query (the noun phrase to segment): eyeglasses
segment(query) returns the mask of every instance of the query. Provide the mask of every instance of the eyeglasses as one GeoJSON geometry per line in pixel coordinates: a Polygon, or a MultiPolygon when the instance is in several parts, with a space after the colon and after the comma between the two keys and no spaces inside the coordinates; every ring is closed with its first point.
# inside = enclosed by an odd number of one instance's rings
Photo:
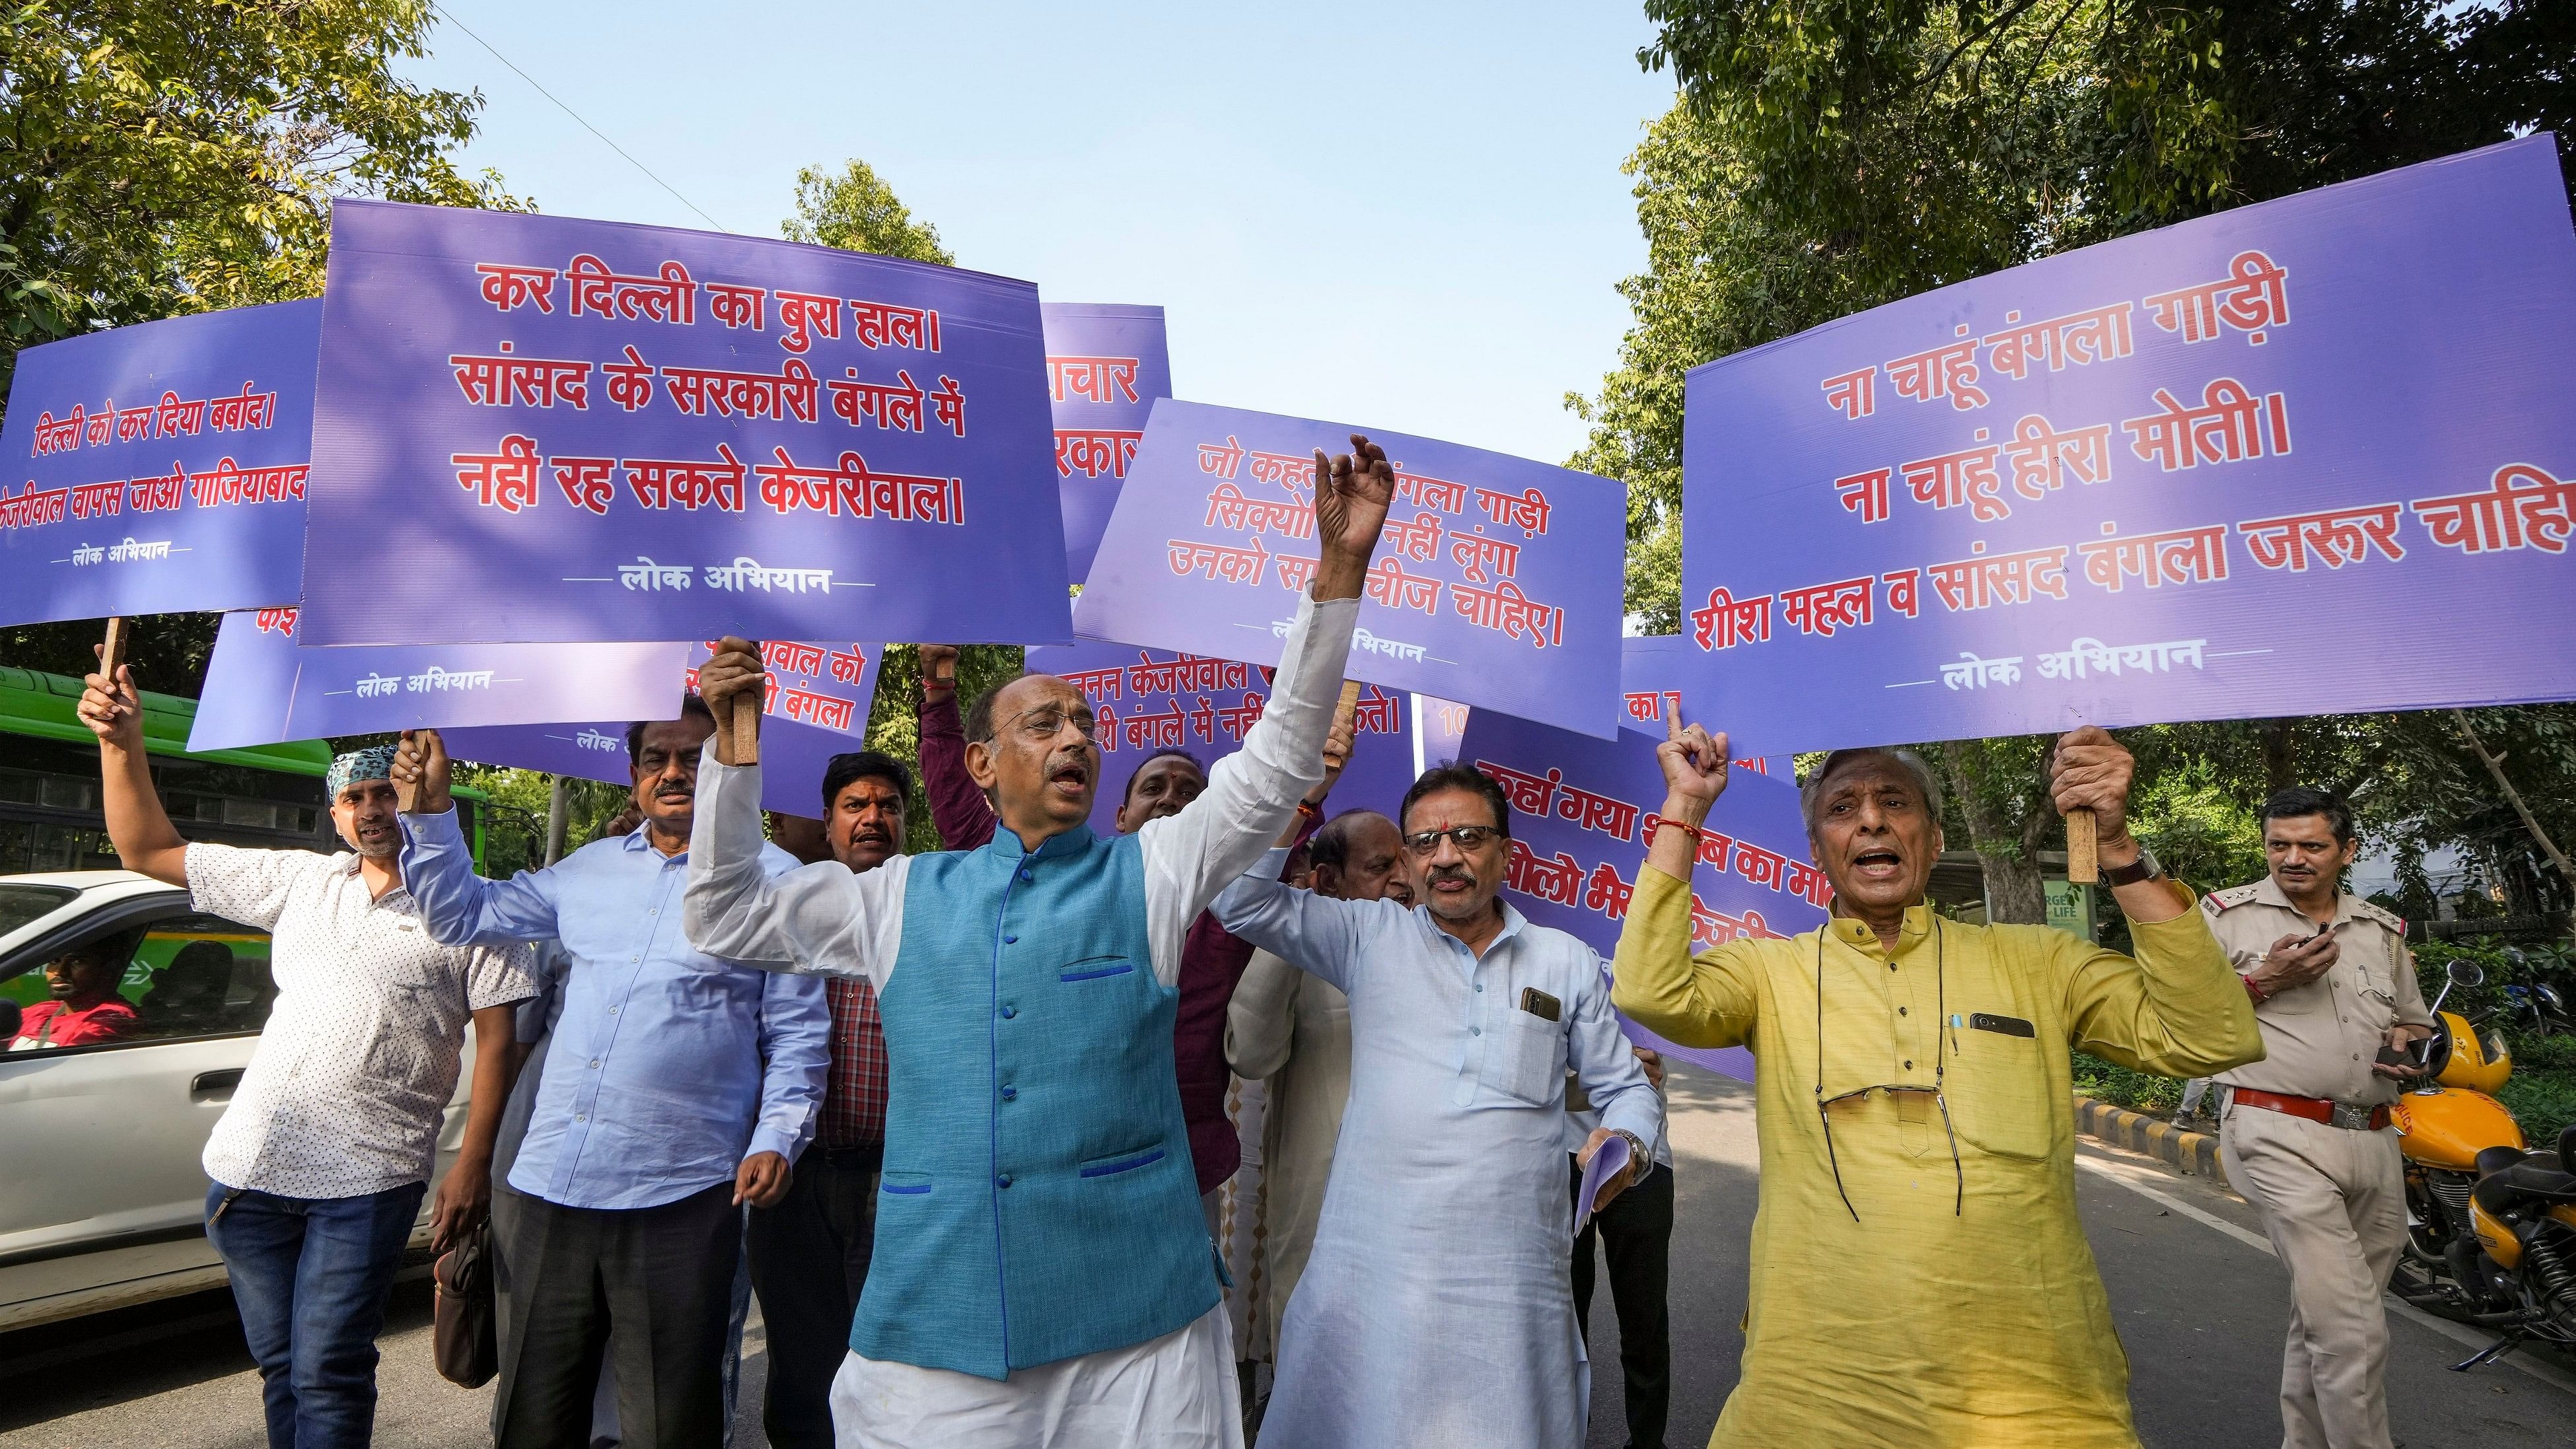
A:
{"type": "Polygon", "coordinates": [[[1030,740],[1050,740],[1058,736],[1069,721],[1086,742],[1092,740],[1096,730],[1096,719],[1088,709],[1068,710],[1058,704],[1033,708],[1013,717],[1008,727],[1017,727],[1030,740]]]}
{"type": "Polygon", "coordinates": [[[1824,1090],[1823,944],[1827,929],[1819,929],[1816,957],[1816,995],[1817,1065],[1814,1091],[1837,1193],[1856,1224],[1860,1220],[1841,1179],[1832,1128],[1832,1107],[1845,1101],[1865,1100],[1873,1092],[1887,1092],[1892,1102],[1908,1095],[1928,1095],[1940,1112],[1953,1161],[1955,1183],[1954,1216],[1964,1216],[1964,1169],[1945,1093],[1946,1058],[1943,1045],[1937,1038],[1938,1024],[1947,1021],[1944,964],[1945,944],[1937,915],[1931,922],[1936,946],[1936,1005],[1935,1076],[1932,1084],[1887,1084],[1868,1086],[1826,1097],[1824,1090]]]}
{"type": "Polygon", "coordinates": [[[1461,852],[1471,852],[1504,834],[1498,826],[1462,825],[1443,830],[1417,832],[1403,837],[1405,848],[1414,856],[1428,856],[1437,850],[1440,841],[1445,838],[1455,843],[1461,852]]]}

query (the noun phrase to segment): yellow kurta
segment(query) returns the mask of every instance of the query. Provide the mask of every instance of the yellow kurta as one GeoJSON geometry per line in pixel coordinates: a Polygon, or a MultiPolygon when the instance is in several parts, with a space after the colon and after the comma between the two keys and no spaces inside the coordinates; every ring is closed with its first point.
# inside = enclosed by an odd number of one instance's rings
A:
{"type": "Polygon", "coordinates": [[[1614,966],[1618,1009],[1681,1045],[1753,1049],[1761,1170],[1740,1381],[1717,1424],[1711,1446],[1957,1446],[1961,1449],[2129,1449],[2137,1444],[2127,1401],[2127,1366],[2075,1205],[2069,1044],[2117,1063],[2174,1076],[2210,1075],[2263,1055],[2251,1004],[2197,909],[2165,923],[2132,924],[2136,960],[2044,926],[1969,926],[1909,910],[1893,959],[1865,926],[1843,917],[1793,939],[1738,940],[1692,958],[1688,886],[1651,867],[1641,870],[1614,966]],[[1818,1103],[1820,951],[1824,1098],[1869,1086],[1942,1082],[1965,1179],[1963,1212],[1942,1116],[1927,1094],[1878,1094],[1834,1107],[1832,1143],[1857,1224],[1837,1193],[1818,1103]],[[2030,1023],[2029,1038],[1969,1027],[1975,1013],[2030,1023]]]}

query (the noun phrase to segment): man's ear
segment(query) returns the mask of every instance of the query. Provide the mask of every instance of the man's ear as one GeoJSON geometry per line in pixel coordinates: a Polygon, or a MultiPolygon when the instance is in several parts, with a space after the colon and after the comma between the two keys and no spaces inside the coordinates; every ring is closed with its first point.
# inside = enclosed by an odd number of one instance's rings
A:
{"type": "Polygon", "coordinates": [[[970,778],[978,789],[990,796],[998,784],[998,773],[990,742],[976,741],[966,745],[964,760],[970,778]]]}

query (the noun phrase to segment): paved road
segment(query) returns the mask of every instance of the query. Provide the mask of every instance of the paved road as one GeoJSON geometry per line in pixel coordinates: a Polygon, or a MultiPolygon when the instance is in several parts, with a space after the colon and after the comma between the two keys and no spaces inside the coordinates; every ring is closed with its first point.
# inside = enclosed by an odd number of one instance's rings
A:
{"type": "MultiPolygon", "coordinates": [[[[2149,1449],[2272,1449],[2280,1441],[2275,1393],[2287,1287],[2247,1205],[2209,1184],[2131,1155],[2086,1147],[2078,1175],[2079,1202],[2132,1363],[2137,1423],[2149,1449]]],[[[0,1337],[0,1447],[256,1449],[262,1444],[258,1390],[224,1294],[216,1294],[0,1337]]],[[[1673,1289],[1675,1349],[1672,1449],[1702,1445],[1734,1379],[1757,1159],[1748,1088],[1682,1068],[1673,1073],[1673,1139],[1680,1171],[1673,1289]]],[[[2527,1362],[2522,1354],[2466,1376],[2446,1371],[2476,1345],[2456,1326],[2403,1317],[2393,1324],[2392,1419],[2401,1449],[2499,1449],[2576,1443],[2576,1374],[2563,1362],[2527,1362]]],[[[486,1444],[490,1390],[466,1392],[440,1381],[429,1367],[428,1286],[418,1281],[401,1288],[386,1341],[377,1443],[389,1449],[463,1449],[486,1444]]],[[[1618,1407],[1616,1328],[1604,1289],[1594,1309],[1595,1402],[1589,1445],[1617,1449],[1625,1442],[1618,1407]]],[[[747,1340],[738,1447],[764,1444],[756,1422],[762,1339],[756,1320],[747,1340]]]]}

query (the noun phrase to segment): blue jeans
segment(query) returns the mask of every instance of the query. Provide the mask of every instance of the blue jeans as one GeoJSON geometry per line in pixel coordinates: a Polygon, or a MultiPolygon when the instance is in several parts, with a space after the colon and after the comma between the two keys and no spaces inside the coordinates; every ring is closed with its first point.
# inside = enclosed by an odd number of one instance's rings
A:
{"type": "Polygon", "coordinates": [[[216,1184],[207,1197],[207,1235],[226,1265],[250,1351],[262,1374],[270,1449],[365,1449],[371,1439],[376,1398],[377,1337],[382,1329],[390,1289],[427,1185],[414,1183],[364,1196],[330,1199],[291,1198],[216,1184]]]}

